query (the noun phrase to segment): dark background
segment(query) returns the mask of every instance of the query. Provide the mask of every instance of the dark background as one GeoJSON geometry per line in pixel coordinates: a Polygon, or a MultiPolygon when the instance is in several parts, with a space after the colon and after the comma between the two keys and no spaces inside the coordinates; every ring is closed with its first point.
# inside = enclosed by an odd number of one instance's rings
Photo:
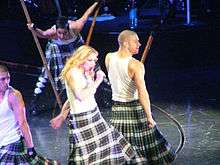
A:
{"type": "MultiPolygon", "coordinates": [[[[160,24],[160,14],[157,0],[137,0],[138,12],[138,26],[135,30],[138,34],[141,42],[140,53],[135,56],[139,60],[146,44],[150,32],[154,31],[154,39],[145,63],[146,74],[145,78],[152,105],[156,105],[162,108],[177,119],[184,129],[185,135],[185,144],[183,149],[178,156],[172,165],[195,165],[220,164],[219,160],[220,146],[219,131],[220,125],[219,121],[220,113],[220,55],[219,51],[220,45],[220,0],[210,0],[211,4],[210,8],[212,12],[208,13],[201,6],[201,0],[191,0],[192,6],[191,24],[186,25],[185,10],[178,10],[176,17],[169,20],[163,24],[160,24]]],[[[54,130],[49,126],[49,122],[55,113],[59,113],[60,110],[54,108],[55,102],[55,97],[49,84],[38,101],[42,112],[39,116],[30,116],[30,105],[36,81],[39,74],[42,62],[30,31],[26,28],[26,20],[19,1],[15,0],[6,1],[0,0],[0,64],[7,65],[11,73],[11,85],[22,92],[26,105],[28,118],[35,146],[38,153],[53,159],[59,159],[62,164],[67,164],[68,148],[68,134],[66,124],[58,130],[54,130]]],[[[129,28],[128,10],[129,12],[128,1],[114,0],[112,1],[106,1],[111,11],[108,11],[117,18],[107,21],[97,21],[92,37],[90,45],[99,50],[99,62],[105,72],[104,61],[106,53],[114,51],[118,49],[117,38],[120,31],[129,28]]],[[[54,23],[57,17],[57,13],[52,0],[36,0],[39,8],[28,7],[32,20],[39,27],[43,29],[51,27],[54,23]]],[[[175,125],[154,107],[152,106],[152,111],[159,128],[171,144],[176,148],[180,137],[175,125]]],[[[96,94],[97,101],[104,118],[108,121],[110,117],[111,110],[110,106],[111,96],[110,89],[103,83],[96,94]]],[[[71,18],[75,16],[79,17],[92,2],[85,0],[72,1],[74,7],[77,6],[77,12],[73,11],[71,6],[69,10],[65,10],[67,1],[62,0],[62,7],[65,15],[71,18]]],[[[82,32],[84,39],[86,39],[91,22],[88,20],[82,32]]],[[[41,46],[44,50],[47,40],[40,39],[41,46]]],[[[105,12],[102,7],[100,14],[101,15],[105,12]]]]}
{"type": "MultiPolygon", "coordinates": [[[[138,33],[142,45],[140,49],[140,54],[143,52],[147,39],[152,30],[154,33],[154,40],[147,59],[145,63],[146,73],[146,82],[152,99],[172,99],[189,97],[195,99],[217,99],[218,103],[219,93],[219,81],[220,60],[219,53],[220,41],[219,37],[220,27],[220,1],[216,0],[210,0],[211,13],[206,13],[201,6],[201,1],[191,1],[191,16],[192,24],[186,26],[185,10],[178,10],[175,18],[161,26],[159,22],[160,17],[158,1],[137,1],[138,15],[138,27],[134,30],[138,33]],[[179,97],[174,96],[178,93],[179,97]]],[[[37,79],[39,73],[39,69],[42,65],[41,59],[30,32],[26,26],[26,20],[19,1],[10,0],[6,1],[0,1],[0,34],[1,38],[0,43],[0,58],[1,62],[8,63],[9,68],[15,69],[18,72],[33,74],[33,79],[37,79]]],[[[117,41],[117,36],[120,31],[129,28],[129,21],[128,17],[129,5],[129,1],[105,1],[110,10],[109,12],[116,17],[114,20],[106,21],[97,21],[93,34],[91,42],[91,46],[95,47],[100,53],[99,62],[105,72],[104,61],[106,53],[117,50],[118,46],[117,41]]],[[[52,0],[36,0],[37,8],[27,4],[32,20],[39,27],[43,29],[50,28],[54,23],[58,15],[52,0]]],[[[67,11],[65,7],[68,1],[62,1],[61,6],[65,16],[80,16],[93,1],[84,1],[73,1],[73,7],[76,8],[76,12],[67,11]]],[[[88,21],[85,26],[82,33],[85,40],[92,21],[88,21]]],[[[39,39],[44,51],[47,40],[39,39]]],[[[30,83],[30,90],[34,89],[34,83],[30,83]]],[[[101,8],[100,16],[105,11],[101,8]]],[[[140,55],[135,56],[140,60],[140,55]]],[[[16,84],[19,89],[23,88],[16,84]]]]}

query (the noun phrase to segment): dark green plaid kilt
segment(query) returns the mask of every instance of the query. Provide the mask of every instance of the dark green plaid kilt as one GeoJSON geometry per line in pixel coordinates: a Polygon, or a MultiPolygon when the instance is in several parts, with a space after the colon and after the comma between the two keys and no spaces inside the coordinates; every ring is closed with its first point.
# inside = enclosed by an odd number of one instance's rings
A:
{"type": "Polygon", "coordinates": [[[131,144],[138,154],[140,159],[136,159],[139,163],[147,160],[148,163],[154,165],[171,163],[175,158],[175,153],[170,144],[166,140],[156,126],[153,128],[148,127],[146,115],[139,101],[125,102],[127,103],[113,101],[111,123],[119,132],[121,132],[128,141],[131,144]]]}
{"type": "Polygon", "coordinates": [[[131,146],[125,139],[122,134],[117,131],[109,124],[104,120],[98,108],[95,108],[94,110],[87,112],[82,112],[84,113],[70,115],[69,120],[69,136],[70,146],[69,165],[117,165],[124,164],[128,161],[132,160],[136,154],[131,146]]]}
{"type": "Polygon", "coordinates": [[[57,161],[51,160],[44,157],[40,155],[35,156],[35,158],[30,157],[25,153],[27,153],[25,147],[24,148],[24,143],[22,139],[20,139],[20,140],[16,142],[0,148],[0,165],[55,165],[59,164],[57,161]]]}

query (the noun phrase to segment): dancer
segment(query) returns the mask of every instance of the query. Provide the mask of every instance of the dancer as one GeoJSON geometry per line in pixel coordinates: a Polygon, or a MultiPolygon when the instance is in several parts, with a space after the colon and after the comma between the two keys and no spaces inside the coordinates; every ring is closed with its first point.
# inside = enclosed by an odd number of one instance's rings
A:
{"type": "Polygon", "coordinates": [[[140,45],[139,39],[136,33],[132,31],[128,30],[124,30],[119,34],[118,39],[119,47],[118,51],[107,54],[105,61],[106,66],[108,74],[112,89],[112,98],[113,102],[111,124],[119,131],[120,131],[137,152],[139,156],[139,161],[137,158],[137,164],[146,164],[147,162],[154,165],[157,164],[167,164],[173,161],[175,157],[175,155],[170,145],[163,136],[158,129],[154,120],[152,116],[149,97],[144,78],[145,69],[142,63],[134,58],[132,56],[138,53],[140,45]]]}
{"type": "Polygon", "coordinates": [[[10,75],[6,66],[0,65],[0,131],[0,164],[54,164],[58,164],[58,162],[51,160],[45,158],[37,154],[34,148],[32,137],[29,126],[26,119],[25,108],[24,102],[22,96],[20,92],[9,85],[10,79],[10,75]],[[24,141],[27,147],[27,154],[25,150],[24,141]]]}
{"type": "MultiPolygon", "coordinates": [[[[48,65],[48,67],[52,73],[52,75],[54,78],[55,83],[55,87],[58,91],[62,91],[64,88],[64,84],[62,84],[59,80],[59,75],[64,66],[66,59],[70,57],[70,56],[76,49],[77,48],[83,44],[84,42],[80,33],[84,26],[87,20],[89,15],[93,12],[98,3],[96,1],[93,5],[88,8],[81,18],[75,21],[71,21],[66,18],[67,17],[61,16],[56,20],[56,25],[52,26],[53,27],[44,31],[36,27],[36,25],[32,23],[33,24],[28,24],[28,28],[36,33],[37,36],[41,38],[45,38],[50,39],[46,47],[46,52],[45,52],[48,65]]],[[[48,77],[45,68],[43,67],[40,75],[38,78],[34,92],[34,98],[31,104],[31,110],[33,115],[39,114],[40,110],[36,104],[38,98],[45,86],[45,85],[48,81],[48,77]]]]}
{"type": "Polygon", "coordinates": [[[69,160],[69,164],[97,164],[101,165],[110,164],[118,165],[123,164],[135,157],[135,153],[129,143],[125,139],[122,134],[118,132],[110,125],[104,120],[100,112],[94,97],[97,88],[103,80],[104,72],[100,70],[95,73],[94,70],[97,59],[98,53],[94,48],[84,45],[77,49],[70,59],[68,60],[61,73],[61,79],[65,82],[68,101],[64,105],[64,107],[61,112],[58,116],[51,120],[51,126],[54,128],[59,128],[65,119],[70,110],[69,125],[69,139],[70,145],[69,160]],[[66,108],[70,105],[70,109],[66,108]]]}

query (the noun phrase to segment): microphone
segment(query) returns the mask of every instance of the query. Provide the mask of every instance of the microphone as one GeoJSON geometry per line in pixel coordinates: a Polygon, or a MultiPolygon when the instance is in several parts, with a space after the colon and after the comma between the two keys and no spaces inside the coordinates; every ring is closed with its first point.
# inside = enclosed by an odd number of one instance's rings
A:
{"type": "MultiPolygon", "coordinates": [[[[106,76],[106,74],[103,78],[103,82],[107,85],[110,86],[111,85],[109,81],[106,76]]],[[[99,71],[100,69],[101,71],[101,68],[99,64],[97,63],[94,69],[94,71],[95,73],[99,71]]]]}
{"type": "Polygon", "coordinates": [[[103,78],[103,82],[109,86],[111,86],[110,82],[109,81],[105,75],[103,78]]]}

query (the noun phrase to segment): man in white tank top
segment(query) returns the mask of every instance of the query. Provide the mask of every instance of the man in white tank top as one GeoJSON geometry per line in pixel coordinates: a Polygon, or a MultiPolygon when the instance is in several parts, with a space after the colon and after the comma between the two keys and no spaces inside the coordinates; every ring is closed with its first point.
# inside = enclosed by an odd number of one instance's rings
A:
{"type": "MultiPolygon", "coordinates": [[[[29,164],[36,158],[37,154],[34,148],[32,137],[29,126],[26,119],[25,105],[21,94],[19,91],[9,86],[10,79],[10,75],[6,66],[0,65],[0,131],[0,164],[29,164]],[[27,147],[27,155],[24,148],[23,139],[27,147]]],[[[41,162],[48,162],[47,160],[42,158],[41,162]]]]}
{"type": "Polygon", "coordinates": [[[126,102],[139,99],[140,102],[143,107],[147,117],[148,122],[150,127],[154,127],[155,123],[153,119],[151,114],[150,101],[144,78],[145,71],[144,66],[141,62],[132,57],[133,55],[138,54],[140,45],[139,39],[136,33],[132,31],[128,30],[123,30],[125,31],[121,32],[118,38],[119,46],[119,48],[117,52],[109,53],[106,57],[105,62],[113,92],[113,101],[119,101],[126,102]],[[115,61],[122,61],[117,65],[121,67],[126,66],[125,71],[125,72],[120,73],[118,77],[115,77],[117,72],[118,73],[122,71],[117,67],[115,67],[116,63],[114,62],[113,61],[112,68],[110,65],[112,60],[116,59],[117,58],[115,61]],[[118,80],[120,79],[125,82],[120,83],[126,85],[127,81],[130,81],[126,88],[122,86],[118,86],[118,80]],[[121,65],[123,61],[126,61],[124,60],[128,60],[128,61],[127,65],[121,65]],[[121,95],[123,92],[123,90],[128,92],[121,95]],[[136,94],[134,90],[136,88],[138,96],[136,94]],[[134,88],[134,89],[130,89],[130,88],[134,88]]]}
{"type": "Polygon", "coordinates": [[[138,36],[135,32],[128,30],[124,30],[119,34],[118,39],[119,47],[118,51],[112,53],[108,53],[106,57],[105,62],[112,90],[112,96],[113,102],[111,119],[111,123],[116,129],[122,133],[138,154],[138,156],[136,159],[136,164],[140,165],[145,164],[159,164],[157,165],[167,164],[171,162],[175,159],[175,154],[170,145],[163,136],[157,128],[156,124],[152,116],[149,95],[145,83],[144,75],[145,71],[144,66],[141,62],[132,57],[133,55],[138,54],[139,49],[140,45],[138,36]]]}

